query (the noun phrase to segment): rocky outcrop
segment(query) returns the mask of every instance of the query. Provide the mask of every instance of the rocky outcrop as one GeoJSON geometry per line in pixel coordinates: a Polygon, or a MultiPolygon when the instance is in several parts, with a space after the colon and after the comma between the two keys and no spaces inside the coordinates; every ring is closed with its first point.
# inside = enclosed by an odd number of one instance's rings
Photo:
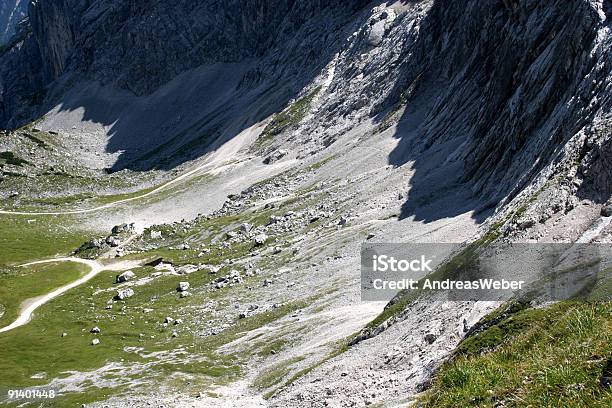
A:
{"type": "MultiPolygon", "coordinates": [[[[326,92],[321,93],[318,107],[313,118],[294,134],[306,134],[300,141],[306,151],[327,146],[359,122],[372,119],[381,124],[381,131],[397,124],[394,133],[401,142],[389,158],[389,163],[399,166],[412,161],[418,176],[412,186],[412,190],[435,195],[434,186],[441,185],[445,190],[454,184],[467,184],[480,202],[477,212],[508,202],[527,186],[566,167],[568,162],[586,156],[579,141],[595,122],[604,122],[611,109],[611,38],[609,34],[610,3],[592,0],[537,2],[527,0],[480,2],[471,0],[453,2],[437,1],[410,4],[402,9],[383,6],[374,7],[349,38],[332,63],[333,77],[326,92]],[[443,169],[454,168],[452,177],[433,171],[432,164],[421,161],[424,151],[445,150],[443,169]]],[[[404,216],[413,213],[419,204],[407,200],[404,216]]],[[[598,145],[591,140],[586,148],[598,145]]]]}
{"type": "Polygon", "coordinates": [[[48,83],[57,78],[63,73],[69,58],[74,49],[75,33],[81,8],[73,8],[77,6],[68,0],[50,1],[38,0],[31,3],[29,9],[29,18],[33,34],[32,38],[36,41],[43,63],[44,81],[48,83]]]}
{"type": "Polygon", "coordinates": [[[458,134],[466,135],[466,144],[458,156],[465,164],[464,180],[472,180],[475,193],[487,192],[493,203],[507,195],[516,194],[550,163],[559,159],[560,148],[592,121],[595,116],[610,111],[610,37],[602,35],[609,22],[601,2],[577,0],[545,2],[521,1],[477,2],[473,1],[455,2],[433,8],[428,32],[436,38],[431,44],[436,52],[431,60],[437,68],[430,73],[443,80],[444,89],[425,121],[428,145],[444,142],[458,134]]]}

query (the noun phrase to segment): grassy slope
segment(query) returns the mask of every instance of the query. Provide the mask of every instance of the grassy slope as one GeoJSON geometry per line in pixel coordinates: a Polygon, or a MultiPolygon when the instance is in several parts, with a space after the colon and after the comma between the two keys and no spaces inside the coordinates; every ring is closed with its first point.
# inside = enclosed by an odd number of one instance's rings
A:
{"type": "Polygon", "coordinates": [[[454,358],[443,365],[432,386],[422,401],[426,407],[490,407],[494,406],[513,407],[612,407],[612,392],[601,387],[599,381],[606,363],[612,356],[612,303],[592,303],[564,302],[542,309],[520,309],[496,319],[485,330],[466,339],[459,347],[454,358]]]}
{"type": "MultiPolygon", "coordinates": [[[[198,289],[208,286],[213,279],[226,272],[221,271],[215,276],[202,271],[185,276],[162,276],[145,285],[135,287],[135,296],[123,302],[116,303],[111,310],[106,310],[107,301],[114,296],[116,271],[101,273],[85,285],[74,289],[40,308],[35,319],[27,325],[5,334],[0,334],[0,384],[18,388],[46,384],[50,378],[62,376],[61,372],[94,370],[110,362],[123,361],[126,365],[144,363],[144,358],[126,351],[125,347],[143,347],[145,352],[170,351],[184,346],[191,357],[186,360],[178,358],[171,363],[151,360],[146,376],[156,377],[158,382],[168,381],[174,373],[193,375],[198,379],[209,378],[216,383],[232,379],[242,370],[242,363],[250,358],[217,353],[216,349],[220,346],[308,304],[303,302],[291,302],[271,311],[240,320],[217,336],[201,337],[192,332],[199,327],[196,323],[215,317],[201,312],[201,306],[212,300],[225,303],[227,295],[238,296],[238,291],[246,291],[251,279],[260,284],[261,277],[246,278],[246,282],[238,287],[199,293],[198,289]],[[188,281],[195,293],[191,297],[180,299],[175,289],[179,281],[188,281]],[[182,325],[164,328],[161,324],[166,316],[180,317],[186,322],[182,325]],[[100,335],[94,336],[88,332],[94,325],[103,329],[100,335]],[[46,372],[46,379],[31,379],[32,374],[46,372]],[[91,346],[91,340],[96,337],[101,340],[100,346],[91,346]],[[170,336],[175,329],[178,333],[177,339],[170,336]],[[60,337],[63,332],[69,333],[67,337],[60,337]],[[106,291],[93,294],[101,289],[106,291]]],[[[244,243],[222,251],[213,244],[211,253],[198,256],[198,250],[174,250],[164,247],[129,256],[148,259],[161,256],[178,264],[195,263],[219,263],[228,258],[245,257],[253,243],[244,243]]],[[[219,219],[201,221],[201,225],[184,234],[179,232],[164,242],[168,245],[194,240],[211,247],[210,239],[227,228],[236,228],[245,217],[227,216],[219,219]]],[[[103,398],[121,391],[121,389],[92,388],[80,394],[68,394],[55,401],[56,404],[78,404],[103,398]]],[[[171,385],[183,390],[198,389],[193,376],[188,383],[171,385]]],[[[269,218],[269,210],[246,218],[257,223],[269,218]]],[[[139,278],[154,272],[152,266],[133,269],[139,278]]],[[[252,354],[258,356],[267,345],[253,345],[252,354]]],[[[155,227],[167,237],[173,225],[155,227]]]]}
{"type": "Polygon", "coordinates": [[[91,233],[73,226],[78,224],[78,220],[60,216],[16,216],[0,214],[0,266],[20,263],[47,258],[57,255],[67,255],[77,248],[90,237],[91,233]]]}
{"type": "MultiPolygon", "coordinates": [[[[245,283],[236,287],[200,293],[199,289],[208,286],[211,280],[232,268],[227,266],[215,276],[200,271],[187,276],[168,276],[160,277],[145,285],[135,287],[136,295],[128,300],[114,304],[112,310],[106,310],[107,301],[114,295],[116,272],[102,272],[85,285],[74,289],[40,308],[32,323],[0,336],[0,386],[19,388],[45,384],[69,370],[82,371],[96,370],[109,362],[121,361],[128,366],[146,362],[143,358],[125,347],[141,347],[146,352],[171,352],[183,346],[189,353],[189,359],[174,358],[169,362],[159,361],[155,358],[145,360],[150,365],[144,374],[137,375],[139,379],[156,378],[151,383],[168,385],[168,381],[181,383],[170,385],[175,389],[187,392],[203,389],[197,383],[207,378],[217,384],[233,378],[241,371],[243,362],[249,361],[251,356],[269,355],[270,344],[251,344],[246,352],[247,356],[216,353],[217,348],[255,329],[309,305],[314,298],[286,303],[281,307],[240,320],[216,336],[201,337],[193,332],[203,328],[201,323],[215,317],[214,310],[203,310],[203,305],[212,300],[224,304],[248,291],[248,285],[261,284],[262,276],[245,279],[245,283]],[[179,281],[189,281],[193,290],[193,296],[180,300],[175,289],[179,281]],[[166,316],[180,317],[186,322],[182,325],[163,328],[162,323],[166,316]],[[88,332],[94,325],[103,329],[100,335],[94,336],[88,332]],[[186,380],[176,380],[175,372],[190,375],[186,380]],[[33,374],[45,372],[45,379],[31,378],[33,374]],[[102,342],[94,347],[90,342],[96,336],[102,342]],[[171,337],[173,329],[178,332],[178,338],[171,337]],[[65,337],[60,336],[64,332],[69,334],[65,337]]],[[[226,260],[246,257],[253,246],[251,241],[223,249],[210,241],[214,237],[224,236],[224,231],[237,229],[241,222],[247,221],[257,225],[267,223],[273,211],[266,208],[209,220],[202,219],[190,230],[184,231],[177,224],[157,226],[153,229],[163,231],[164,246],[125,257],[148,259],[161,256],[179,265],[189,263],[207,263],[218,264],[226,260]],[[188,250],[177,250],[168,248],[187,241],[193,246],[188,250]],[[200,255],[198,246],[208,246],[212,252],[200,255]]],[[[103,398],[109,395],[129,390],[125,387],[110,389],[101,383],[100,389],[91,387],[81,393],[64,395],[54,403],[58,406],[70,406],[103,398]]],[[[49,248],[33,246],[21,253],[15,245],[15,253],[7,259],[13,262],[25,254],[41,259],[43,252],[59,253],[56,242],[49,248]]],[[[154,271],[151,267],[133,269],[138,277],[144,277],[154,271]]],[[[57,233],[61,229],[38,225],[41,234],[57,233]]],[[[129,374],[121,380],[125,385],[132,379],[129,374]]],[[[5,227],[18,237],[18,228],[11,230],[5,227]]],[[[27,231],[35,240],[38,233],[27,231]]],[[[264,247],[275,244],[272,238],[264,247]]],[[[284,206],[274,211],[286,212],[284,206]]]]}
{"type": "Polygon", "coordinates": [[[321,87],[316,87],[307,94],[290,105],[287,108],[275,115],[271,122],[265,128],[256,143],[261,146],[271,142],[274,137],[286,131],[301,122],[311,109],[312,103],[321,90],[321,87]]]}
{"type": "MultiPolygon", "coordinates": [[[[7,333],[0,334],[0,385],[15,388],[46,384],[49,380],[30,378],[34,373],[45,372],[47,378],[61,377],[63,372],[95,370],[109,362],[122,362],[127,365],[147,362],[152,365],[147,369],[145,376],[156,377],[163,382],[176,372],[209,378],[222,382],[235,377],[242,369],[237,356],[216,353],[218,347],[241,336],[247,332],[282,317],[298,308],[304,307],[302,303],[291,304],[245,319],[238,320],[236,324],[216,336],[200,337],[193,334],[193,321],[208,317],[202,316],[196,306],[204,304],[212,298],[196,294],[188,298],[180,299],[175,289],[179,281],[189,281],[194,289],[208,284],[211,278],[208,274],[198,273],[187,276],[171,276],[161,277],[149,284],[135,288],[136,295],[128,300],[115,304],[112,310],[105,310],[106,303],[114,294],[114,290],[91,295],[96,289],[113,288],[115,272],[102,272],[86,285],[74,289],[40,308],[35,319],[27,325],[7,333]],[[145,352],[170,351],[184,347],[189,353],[189,358],[182,358],[178,355],[168,361],[156,361],[156,358],[145,359],[134,353],[127,351],[125,347],[142,347],[145,352]],[[164,328],[161,324],[165,316],[181,317],[186,322],[182,325],[164,328]],[[88,330],[97,325],[103,331],[98,335],[90,334],[88,330]],[[101,343],[95,347],[90,344],[94,337],[100,339],[101,343]],[[177,339],[170,336],[175,329],[178,333],[177,339]],[[69,333],[67,337],[60,337],[63,332],[69,333]]],[[[79,395],[68,395],[57,401],[81,403],[109,395],[109,390],[92,389],[79,395]]],[[[138,276],[145,276],[153,270],[149,267],[134,270],[138,276]]],[[[192,379],[190,383],[182,384],[188,390],[197,386],[192,379]]],[[[216,291],[213,297],[224,296],[224,291],[216,291]]],[[[136,378],[126,375],[124,381],[136,378]]],[[[122,390],[116,389],[112,393],[122,390]]]]}
{"type": "Polygon", "coordinates": [[[10,324],[17,316],[21,304],[25,300],[45,294],[55,289],[71,282],[77,279],[89,271],[85,265],[74,263],[52,263],[48,264],[34,265],[29,267],[19,268],[8,271],[0,271],[0,305],[5,308],[5,312],[0,318],[0,327],[10,324]]]}

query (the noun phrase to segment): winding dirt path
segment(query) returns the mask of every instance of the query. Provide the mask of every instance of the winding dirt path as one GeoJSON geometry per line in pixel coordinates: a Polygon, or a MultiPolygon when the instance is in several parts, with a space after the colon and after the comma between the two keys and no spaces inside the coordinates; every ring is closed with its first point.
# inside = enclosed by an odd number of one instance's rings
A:
{"type": "MultiPolygon", "coordinates": [[[[252,143],[259,135],[269,121],[265,120],[243,131],[234,137],[227,140],[220,140],[217,147],[208,157],[204,163],[167,182],[148,192],[135,196],[92,208],[86,209],[51,212],[28,212],[0,210],[0,214],[40,216],[45,215],[62,215],[92,213],[112,207],[116,205],[133,201],[151,196],[202,171],[220,171],[234,162],[238,159],[252,159],[248,157],[240,157],[239,153],[245,145],[252,143]]],[[[95,260],[90,260],[73,257],[63,257],[31,262],[20,266],[28,266],[47,263],[66,262],[73,262],[83,264],[89,267],[90,271],[81,278],[41,296],[24,301],[18,317],[13,323],[0,329],[0,333],[4,333],[28,323],[31,319],[33,312],[41,306],[64,293],[90,280],[103,270],[115,270],[120,271],[129,269],[140,265],[139,261],[125,261],[104,265],[95,260]]],[[[123,246],[136,236],[133,236],[121,246],[123,246]]]]}
{"type": "Polygon", "coordinates": [[[58,288],[44,295],[25,300],[22,304],[22,307],[16,320],[11,324],[0,329],[0,333],[4,333],[26,324],[30,321],[34,311],[49,301],[78,286],[90,280],[103,270],[122,270],[132,268],[140,264],[136,261],[127,261],[119,262],[108,265],[103,265],[97,261],[72,257],[67,257],[63,258],[55,258],[27,263],[19,266],[23,267],[48,263],[68,262],[79,263],[87,266],[91,269],[87,274],[76,280],[68,284],[58,288]]]}
{"type": "MultiPolygon", "coordinates": [[[[244,146],[253,142],[265,127],[269,120],[265,120],[245,130],[233,138],[219,141],[217,147],[204,163],[189,171],[157,187],[149,192],[96,207],[87,209],[61,211],[53,212],[25,212],[0,210],[0,214],[40,216],[45,215],[62,215],[92,213],[112,207],[116,205],[133,201],[151,196],[202,171],[220,171],[240,157],[238,155],[244,146]]],[[[24,301],[17,319],[11,324],[0,329],[0,333],[4,333],[28,323],[31,319],[33,312],[41,306],[64,293],[90,280],[103,270],[113,270],[120,271],[129,269],[140,265],[139,261],[125,261],[104,265],[95,260],[90,260],[73,257],[63,257],[32,262],[21,265],[21,267],[47,263],[72,262],[83,264],[89,267],[90,271],[82,277],[47,294],[24,301]]],[[[132,236],[128,241],[124,242],[123,246],[136,236],[132,236]]]]}
{"type": "Polygon", "coordinates": [[[228,140],[220,141],[218,146],[210,155],[204,163],[157,187],[150,191],[132,197],[119,200],[96,207],[85,209],[71,210],[52,212],[39,212],[17,211],[0,210],[0,214],[11,215],[27,215],[34,216],[82,214],[95,212],[151,196],[200,172],[207,171],[219,171],[226,166],[231,165],[232,161],[245,158],[238,155],[242,148],[246,145],[253,142],[263,130],[269,121],[269,118],[246,129],[234,137],[228,140]]]}
{"type": "Polygon", "coordinates": [[[53,212],[32,212],[12,211],[0,210],[0,214],[13,215],[29,215],[33,216],[54,215],[66,215],[91,213],[110,208],[117,205],[137,200],[151,196],[201,171],[213,166],[213,163],[206,163],[171,180],[163,184],[148,192],[132,197],[115,201],[96,207],[86,209],[72,210],[53,212]]]}
{"type": "Polygon", "coordinates": [[[44,295],[24,301],[22,308],[16,320],[11,324],[0,329],[0,333],[7,332],[11,330],[24,325],[29,322],[34,311],[44,304],[71,289],[91,279],[99,273],[103,268],[101,264],[96,261],[70,257],[65,258],[57,258],[46,260],[38,261],[20,265],[22,267],[48,263],[71,262],[83,264],[89,267],[90,271],[82,277],[68,284],[54,290],[44,295]]]}

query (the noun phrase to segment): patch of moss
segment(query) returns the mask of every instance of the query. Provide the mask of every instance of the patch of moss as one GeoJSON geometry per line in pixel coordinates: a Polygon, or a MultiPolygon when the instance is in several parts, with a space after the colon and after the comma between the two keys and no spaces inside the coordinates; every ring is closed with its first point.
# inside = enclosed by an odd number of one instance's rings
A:
{"type": "Polygon", "coordinates": [[[264,394],[264,398],[267,399],[271,398],[275,393],[291,385],[300,378],[306,375],[315,369],[319,367],[331,359],[336,357],[346,352],[349,348],[349,339],[354,336],[348,336],[350,337],[339,342],[337,347],[331,352],[321,360],[297,372],[290,377],[279,387],[269,391],[264,394]]]}
{"type": "Polygon", "coordinates": [[[305,359],[303,356],[296,357],[285,360],[260,373],[254,381],[253,386],[260,390],[268,389],[276,385],[291,372],[291,366],[305,359]]]}
{"type": "Polygon", "coordinates": [[[329,162],[333,161],[337,156],[337,154],[333,154],[315,163],[314,163],[307,167],[307,170],[317,170],[329,162]]]}

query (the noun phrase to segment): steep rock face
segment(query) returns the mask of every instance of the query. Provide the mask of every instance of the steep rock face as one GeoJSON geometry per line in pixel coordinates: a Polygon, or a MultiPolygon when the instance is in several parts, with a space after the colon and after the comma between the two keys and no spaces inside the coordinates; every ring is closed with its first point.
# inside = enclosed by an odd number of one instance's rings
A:
{"type": "MultiPolygon", "coordinates": [[[[102,84],[128,90],[137,95],[148,95],[181,73],[198,66],[219,63],[243,62],[250,59],[268,57],[264,68],[254,70],[247,79],[261,82],[265,77],[276,78],[314,69],[333,48],[337,31],[355,11],[368,2],[363,0],[340,2],[278,0],[274,1],[257,0],[220,2],[211,0],[199,2],[183,0],[175,2],[158,1],[74,0],[35,0],[29,7],[32,34],[25,38],[23,48],[33,48],[32,42],[36,43],[44,85],[50,84],[61,76],[98,81],[102,84]]],[[[18,118],[23,112],[15,111],[13,101],[23,94],[42,90],[37,84],[21,83],[13,87],[13,92],[5,92],[0,102],[4,116],[0,118],[0,126],[12,127],[20,124],[18,118]]],[[[31,57],[16,49],[16,55],[1,59],[0,66],[0,81],[7,84],[7,71],[12,71],[13,64],[27,66],[31,57]]]]}
{"type": "Polygon", "coordinates": [[[26,16],[28,0],[5,0],[0,5],[0,45],[8,43],[15,32],[15,26],[26,16]]]}
{"type": "MultiPolygon", "coordinates": [[[[194,68],[222,63],[248,64],[231,95],[235,101],[258,86],[284,96],[270,99],[252,98],[245,104],[265,106],[273,111],[281,108],[316,78],[326,78],[313,116],[280,140],[306,152],[328,146],[343,132],[368,119],[387,125],[389,111],[403,112],[394,135],[400,142],[388,161],[395,166],[411,162],[426,176],[433,174],[428,163],[419,162],[419,152],[442,145],[449,149],[445,165],[455,167],[453,184],[469,183],[472,193],[481,198],[481,210],[509,200],[567,155],[563,147],[594,120],[610,112],[610,46],[609,21],[611,9],[609,0],[580,0],[541,2],[530,0],[500,0],[483,3],[474,0],[401,2],[390,5],[360,0],[337,2],[280,0],[143,2],[104,0],[37,0],[30,7],[31,32],[24,29],[23,39],[0,59],[0,81],[4,87],[0,100],[0,126],[17,126],[33,118],[43,98],[47,101],[40,114],[62,99],[73,83],[85,80],[147,96],[181,74],[194,68]]],[[[413,188],[431,189],[440,180],[433,178],[413,188]]],[[[262,119],[268,111],[249,112],[249,121],[262,119]]],[[[407,212],[418,203],[407,202],[407,212]]]]}
{"type": "Polygon", "coordinates": [[[27,25],[21,27],[13,38],[11,47],[0,52],[0,128],[7,128],[9,117],[15,123],[21,123],[26,122],[35,116],[38,105],[43,102],[43,78],[41,68],[43,64],[38,46],[32,39],[32,34],[27,25]]]}
{"type": "Polygon", "coordinates": [[[578,175],[582,178],[583,182],[578,191],[578,197],[589,198],[603,203],[610,199],[612,191],[612,117],[608,115],[585,129],[584,136],[581,147],[580,156],[584,157],[578,169],[578,175]]]}
{"type": "Polygon", "coordinates": [[[609,23],[600,3],[579,0],[546,2],[528,1],[478,2],[454,2],[446,7],[435,7],[432,11],[433,23],[429,31],[438,39],[432,43],[437,53],[433,60],[437,68],[432,73],[444,81],[445,90],[426,120],[429,144],[438,143],[455,134],[467,134],[467,143],[460,155],[465,164],[464,180],[472,180],[475,193],[488,192],[493,202],[522,188],[559,153],[559,148],[575,135],[599,113],[610,112],[610,37],[606,28],[609,23]],[[446,27],[442,33],[436,33],[434,27],[446,27]]]}
{"type": "Polygon", "coordinates": [[[36,41],[43,63],[44,81],[49,82],[59,77],[63,72],[73,49],[75,36],[74,32],[79,16],[78,4],[73,4],[68,0],[61,0],[57,1],[35,1],[30,4],[29,13],[31,26],[33,33],[32,38],[36,41]]]}
{"type": "MultiPolygon", "coordinates": [[[[350,38],[334,63],[335,75],[318,113],[321,119],[307,125],[310,134],[316,134],[323,145],[332,143],[339,128],[346,129],[369,117],[382,121],[386,111],[395,106],[404,106],[405,110],[395,133],[400,142],[389,163],[397,165],[413,162],[417,171],[422,168],[424,177],[433,173],[430,164],[419,161],[421,151],[449,146],[444,166],[457,166],[455,183],[469,184],[473,194],[481,199],[480,210],[506,202],[544,173],[553,171],[554,164],[569,157],[566,145],[573,139],[583,137],[583,130],[596,120],[609,114],[611,107],[612,60],[609,27],[611,6],[609,1],[581,0],[542,2],[528,0],[480,2],[471,0],[449,2],[439,1],[411,4],[401,11],[380,7],[374,9],[364,24],[350,38]]],[[[431,179],[412,188],[430,188],[441,180],[431,179]]]]}
{"type": "MultiPolygon", "coordinates": [[[[282,54],[292,40],[305,34],[299,32],[302,26],[307,25],[306,29],[319,31],[324,27],[316,27],[317,19],[328,20],[326,14],[345,13],[339,2],[324,2],[314,1],[298,2],[291,0],[267,1],[258,0],[221,2],[217,1],[196,2],[184,0],[170,3],[163,1],[133,2],[97,1],[85,11],[78,39],[74,59],[78,68],[103,83],[114,83],[139,95],[148,93],[183,71],[200,65],[221,62],[240,62],[250,58],[260,57],[268,52],[275,52],[282,54]]],[[[296,52],[292,57],[304,61],[308,56],[296,52]]],[[[346,9],[364,2],[352,0],[346,9]]],[[[312,45],[313,38],[307,38],[308,46],[312,45]]],[[[316,54],[321,50],[312,49],[316,54]]]]}

